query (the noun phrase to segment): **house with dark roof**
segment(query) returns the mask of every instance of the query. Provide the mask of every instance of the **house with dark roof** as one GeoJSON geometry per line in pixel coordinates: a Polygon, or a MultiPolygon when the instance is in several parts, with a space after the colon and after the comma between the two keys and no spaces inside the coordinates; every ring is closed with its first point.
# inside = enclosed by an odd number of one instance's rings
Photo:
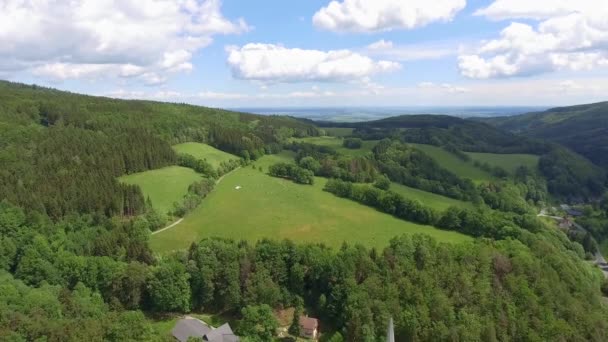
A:
{"type": "Polygon", "coordinates": [[[238,342],[239,338],[233,332],[229,324],[227,323],[217,328],[210,326],[202,321],[187,315],[186,317],[178,321],[172,331],[172,335],[180,342],[186,342],[190,337],[201,338],[205,341],[214,342],[238,342]]]}
{"type": "Polygon", "coordinates": [[[318,319],[305,316],[301,316],[299,320],[300,330],[300,336],[305,338],[314,339],[318,338],[318,333],[319,323],[318,319]]]}

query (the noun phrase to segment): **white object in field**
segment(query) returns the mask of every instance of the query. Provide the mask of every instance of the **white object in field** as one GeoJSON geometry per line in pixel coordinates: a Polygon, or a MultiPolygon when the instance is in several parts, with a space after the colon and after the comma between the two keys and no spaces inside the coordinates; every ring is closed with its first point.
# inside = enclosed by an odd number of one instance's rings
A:
{"type": "Polygon", "coordinates": [[[240,190],[242,188],[239,184],[239,186],[237,186],[236,185],[235,190],[240,190]]]}

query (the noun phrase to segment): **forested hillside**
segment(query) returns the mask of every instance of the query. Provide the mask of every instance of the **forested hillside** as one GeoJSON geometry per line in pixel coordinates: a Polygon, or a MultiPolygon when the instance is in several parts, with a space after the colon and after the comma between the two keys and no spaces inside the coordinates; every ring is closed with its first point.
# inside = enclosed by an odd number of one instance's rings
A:
{"type": "Polygon", "coordinates": [[[522,134],[529,136],[559,143],[584,156],[595,163],[605,168],[608,167],[608,102],[549,109],[545,112],[531,113],[522,115],[484,119],[484,121],[502,129],[522,134]]]}
{"type": "Polygon", "coordinates": [[[133,216],[144,212],[145,200],[138,188],[117,183],[116,176],[158,168],[177,163],[177,157],[170,144],[190,141],[205,142],[248,159],[255,159],[272,149],[287,137],[317,135],[316,127],[285,117],[260,116],[181,104],[169,104],[145,101],[129,101],[80,95],[34,86],[0,82],[0,160],[3,166],[0,172],[0,197],[28,209],[38,211],[57,219],[69,213],[99,213],[107,216],[122,215],[133,216]]]}
{"type": "MultiPolygon", "coordinates": [[[[354,126],[354,132],[336,148],[306,142],[324,131],[310,122],[286,117],[260,116],[182,104],[119,100],[75,94],[0,81],[0,341],[174,341],[173,337],[156,329],[151,323],[190,313],[226,316],[242,341],[272,342],[278,326],[273,311],[295,308],[321,320],[322,340],[341,341],[382,341],[389,319],[393,317],[397,341],[608,341],[608,309],[601,295],[608,286],[600,271],[583,259],[591,252],[536,216],[538,208],[550,199],[547,188],[556,195],[590,197],[602,190],[602,175],[586,167],[586,160],[566,149],[515,136],[484,124],[445,117],[405,117],[354,126]],[[194,172],[196,181],[176,194],[182,198],[170,215],[209,215],[204,201],[219,193],[213,206],[222,206],[219,217],[230,216],[232,226],[223,226],[217,216],[180,233],[188,240],[177,248],[153,251],[150,246],[151,232],[165,223],[139,186],[118,182],[144,171],[146,180],[169,166],[194,172]],[[464,151],[536,153],[541,156],[537,169],[522,165],[509,172],[497,166],[474,162],[464,151]],[[239,228],[240,222],[281,222],[286,216],[276,214],[277,208],[309,211],[301,216],[287,212],[291,240],[280,241],[282,231],[249,226],[234,233],[241,241],[217,238],[195,239],[197,228],[208,232],[239,228]],[[490,176],[477,183],[446,168],[411,142],[440,147],[490,176]],[[172,145],[187,142],[204,143],[235,156],[211,164],[204,152],[177,155],[172,145]],[[382,227],[360,225],[337,233],[352,219],[364,222],[392,222],[390,237],[383,236],[383,245],[362,246],[355,236],[360,228],[371,241],[382,227]],[[242,176],[273,186],[253,188],[245,202],[254,221],[235,208],[236,197],[248,190],[242,176]],[[412,198],[416,193],[449,203],[437,209],[412,198]],[[334,249],[323,243],[304,243],[305,237],[323,231],[313,241],[333,240],[334,249]],[[424,230],[447,234],[443,238],[458,240],[439,243],[424,230]],[[271,195],[292,202],[290,206],[272,207],[271,195]],[[405,222],[416,223],[417,235],[405,236],[405,222]],[[303,187],[307,190],[280,197],[279,190],[303,187]],[[325,202],[313,207],[303,201],[323,197],[325,202]],[[349,211],[336,210],[338,202],[348,204],[349,211]],[[325,230],[312,230],[320,221],[325,230]]],[[[164,233],[179,235],[178,226],[164,233]]]]}
{"type": "MultiPolygon", "coordinates": [[[[464,159],[470,158],[464,152],[511,153],[526,153],[540,156],[540,171],[548,182],[550,194],[563,199],[579,199],[597,198],[604,192],[607,173],[585,158],[585,153],[581,156],[558,144],[561,141],[551,142],[532,136],[523,136],[497,128],[482,122],[439,115],[405,115],[375,121],[355,123],[341,123],[319,122],[319,126],[326,128],[335,127],[353,127],[352,136],[367,140],[377,140],[385,138],[396,139],[406,143],[426,144],[440,147],[451,153],[464,159]]],[[[606,116],[601,120],[588,120],[595,122],[599,130],[605,129],[608,124],[601,125],[606,121],[606,116]]],[[[586,144],[587,138],[580,137],[580,144],[586,144]]],[[[598,135],[598,139],[604,139],[604,135],[598,135]]],[[[590,137],[590,142],[595,139],[590,137]]]]}

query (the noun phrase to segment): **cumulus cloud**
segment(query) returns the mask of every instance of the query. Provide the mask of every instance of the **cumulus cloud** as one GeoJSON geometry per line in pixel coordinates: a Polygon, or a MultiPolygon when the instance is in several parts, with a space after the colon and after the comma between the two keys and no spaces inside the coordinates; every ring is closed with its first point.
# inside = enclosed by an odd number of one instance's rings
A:
{"type": "Polygon", "coordinates": [[[366,48],[368,55],[379,56],[393,60],[404,62],[408,61],[437,59],[457,54],[458,48],[455,44],[441,42],[414,44],[416,45],[397,45],[390,41],[386,41],[382,39],[367,46],[366,48]]]}
{"type": "Polygon", "coordinates": [[[398,63],[382,60],[376,61],[366,56],[347,50],[322,51],[291,48],[270,44],[248,44],[242,47],[227,47],[228,63],[234,77],[239,79],[259,81],[270,83],[291,83],[317,81],[330,82],[361,80],[375,74],[397,70],[401,67],[398,63]]]}
{"type": "Polygon", "coordinates": [[[387,41],[383,39],[380,40],[375,42],[367,46],[369,47],[366,47],[370,50],[381,50],[392,49],[393,47],[394,46],[392,41],[387,41]]]}
{"type": "Polygon", "coordinates": [[[608,20],[608,2],[601,2],[584,0],[574,1],[548,0],[526,1],[497,0],[488,7],[477,11],[476,15],[483,15],[493,19],[503,19],[518,18],[535,19],[539,22],[534,26],[527,23],[514,22],[502,30],[498,38],[482,42],[475,51],[459,56],[459,65],[462,75],[473,78],[489,78],[532,75],[547,72],[562,70],[589,70],[602,66],[608,66],[608,20]]]}
{"type": "Polygon", "coordinates": [[[372,0],[345,0],[341,1],[332,1],[326,6],[317,11],[313,17],[313,22],[316,27],[321,29],[339,32],[377,32],[404,29],[412,29],[424,26],[434,22],[447,22],[452,20],[458,12],[465,8],[467,0],[372,0]]]}
{"type": "Polygon", "coordinates": [[[466,93],[472,91],[468,88],[460,86],[456,86],[448,83],[444,83],[438,84],[431,82],[422,82],[418,84],[418,88],[425,90],[435,91],[439,91],[451,94],[466,93]]]}
{"type": "Polygon", "coordinates": [[[115,77],[137,77],[150,84],[161,82],[171,73],[191,71],[193,67],[191,61],[194,53],[212,42],[213,34],[234,34],[246,31],[250,28],[243,20],[231,21],[221,15],[221,0],[82,0],[64,1],[42,0],[5,0],[0,3],[0,68],[5,70],[9,68],[13,71],[30,70],[36,75],[53,79],[115,77]]]}

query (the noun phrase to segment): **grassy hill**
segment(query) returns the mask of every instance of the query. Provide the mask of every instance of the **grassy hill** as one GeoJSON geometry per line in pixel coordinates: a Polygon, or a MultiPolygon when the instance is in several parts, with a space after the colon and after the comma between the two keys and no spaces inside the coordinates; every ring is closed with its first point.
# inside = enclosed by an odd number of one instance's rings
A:
{"type": "Polygon", "coordinates": [[[441,166],[452,172],[458,176],[463,178],[467,178],[477,182],[487,181],[493,178],[490,174],[474,166],[472,163],[463,161],[453,154],[440,147],[424,144],[411,144],[433,158],[441,166]]]}
{"type": "Polygon", "coordinates": [[[474,206],[472,203],[458,200],[413,188],[393,182],[390,187],[391,191],[398,193],[409,199],[414,199],[420,201],[423,205],[428,206],[441,212],[452,206],[467,208],[473,208],[474,206]]]}
{"type": "Polygon", "coordinates": [[[201,175],[198,174],[191,169],[177,166],[171,166],[160,169],[147,171],[120,177],[119,181],[129,184],[136,184],[141,188],[145,197],[150,197],[153,207],[161,213],[165,214],[173,209],[173,203],[181,200],[183,196],[187,193],[189,185],[201,179],[201,175]]]}
{"type": "Polygon", "coordinates": [[[531,137],[544,139],[559,143],[575,151],[601,166],[608,167],[608,102],[555,108],[542,112],[507,117],[491,118],[484,121],[502,129],[523,134],[531,137]]]}
{"type": "Polygon", "coordinates": [[[279,161],[293,161],[292,155],[288,153],[266,156],[255,163],[256,169],[248,167],[237,170],[226,176],[211,194],[205,199],[201,205],[185,218],[183,222],[171,229],[152,236],[150,242],[154,251],[163,252],[189,247],[190,243],[206,237],[222,237],[255,241],[265,238],[282,239],[287,238],[302,242],[317,242],[336,247],[340,246],[344,241],[377,247],[383,246],[393,237],[400,234],[424,233],[446,242],[456,242],[470,240],[465,235],[407,222],[346,199],[339,198],[322,190],[326,180],[318,177],[314,186],[299,185],[287,180],[271,177],[265,174],[269,166],[279,161]]]}
{"type": "Polygon", "coordinates": [[[228,160],[238,159],[238,157],[215,148],[206,144],[199,143],[193,142],[184,143],[175,145],[174,144],[173,148],[177,153],[184,154],[188,154],[194,156],[195,158],[205,160],[211,164],[215,168],[219,167],[220,163],[228,160]]]}
{"type": "Polygon", "coordinates": [[[518,167],[525,166],[532,170],[537,170],[540,157],[535,155],[525,154],[504,154],[482,153],[478,153],[466,152],[466,154],[470,156],[473,161],[478,161],[481,163],[487,163],[492,166],[497,166],[512,174],[513,174],[518,167]]]}
{"type": "Polygon", "coordinates": [[[292,140],[298,142],[303,142],[323,146],[327,146],[332,148],[341,154],[351,156],[362,156],[371,153],[373,147],[377,144],[378,140],[369,140],[363,141],[363,145],[358,149],[351,149],[343,147],[343,139],[331,136],[319,136],[321,137],[295,138],[292,140]]]}

